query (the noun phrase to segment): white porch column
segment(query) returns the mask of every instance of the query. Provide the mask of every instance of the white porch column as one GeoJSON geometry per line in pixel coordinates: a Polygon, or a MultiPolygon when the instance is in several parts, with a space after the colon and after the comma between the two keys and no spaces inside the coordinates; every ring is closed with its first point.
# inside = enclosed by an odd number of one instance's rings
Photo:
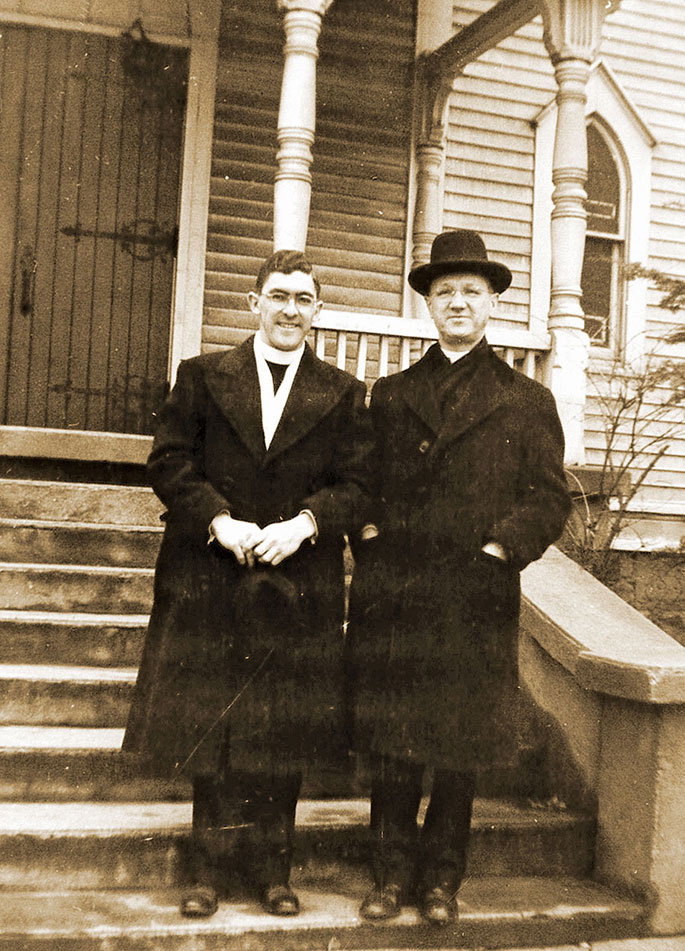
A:
{"type": "Polygon", "coordinates": [[[418,143],[416,151],[416,200],[413,224],[411,266],[415,267],[429,260],[432,242],[441,229],[442,207],[442,178],[445,150],[443,142],[418,143]]]}
{"type": "Polygon", "coordinates": [[[601,28],[607,8],[606,0],[541,0],[545,43],[555,68],[558,90],[557,99],[558,109],[552,174],[553,184],[551,228],[552,283],[548,327],[553,340],[548,380],[556,398],[566,437],[566,463],[581,464],[584,460],[584,422],[589,341],[584,329],[581,282],[586,226],[587,137],[585,120],[586,86],[591,65],[601,38],[601,28]]]}
{"type": "Polygon", "coordinates": [[[412,267],[428,261],[433,238],[442,230],[442,191],[445,148],[445,115],[449,89],[437,73],[429,73],[425,66],[426,56],[446,42],[453,34],[453,0],[418,0],[416,50],[418,58],[414,97],[415,109],[413,140],[414,167],[412,177],[413,219],[408,257],[412,267]]]}
{"type": "Polygon", "coordinates": [[[429,260],[432,241],[442,229],[443,195],[443,179],[445,155],[445,120],[451,88],[451,76],[441,76],[424,69],[420,60],[416,84],[416,98],[419,104],[417,123],[418,128],[415,136],[416,186],[412,233],[411,266],[414,267],[429,260]]]}
{"type": "Polygon", "coordinates": [[[316,63],[318,56],[318,41],[323,17],[333,0],[278,0],[278,7],[285,12],[284,21],[285,36],[284,65],[277,133],[279,145],[274,193],[274,249],[304,250],[306,244],[311,194],[311,147],[314,140],[316,101],[316,63]]]}
{"type": "Polygon", "coordinates": [[[199,353],[201,349],[207,230],[208,224],[219,29],[221,10],[221,0],[193,0],[188,5],[189,23],[191,31],[190,55],[179,215],[179,236],[169,360],[169,378],[173,385],[179,361],[199,353]]]}

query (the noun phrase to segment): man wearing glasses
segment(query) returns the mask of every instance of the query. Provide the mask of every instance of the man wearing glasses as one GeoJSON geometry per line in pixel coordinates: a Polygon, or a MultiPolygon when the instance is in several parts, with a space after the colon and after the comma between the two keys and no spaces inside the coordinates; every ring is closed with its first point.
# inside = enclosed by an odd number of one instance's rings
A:
{"type": "Polygon", "coordinates": [[[563,468],[563,436],[552,393],[499,360],[484,336],[500,295],[509,287],[513,276],[504,264],[488,259],[484,241],[475,231],[444,232],[433,243],[430,262],[412,269],[407,280],[425,299],[439,339],[413,367],[375,383],[370,406],[380,457],[371,518],[354,553],[357,560],[352,587],[347,648],[355,719],[354,748],[371,755],[372,766],[373,887],[361,906],[362,916],[380,921],[398,916],[404,903],[416,902],[423,917],[436,926],[451,925],[458,914],[455,897],[465,873],[473,797],[479,772],[514,765],[517,747],[519,571],[542,553],[561,534],[570,506],[563,468]],[[433,771],[431,796],[419,836],[417,818],[426,768],[433,771]]]}
{"type": "Polygon", "coordinates": [[[247,872],[268,913],[296,915],[300,904],[289,883],[295,810],[304,768],[342,750],[342,665],[344,594],[343,544],[345,534],[360,528],[367,502],[372,441],[364,405],[365,386],[350,375],[318,359],[304,341],[320,308],[319,284],[303,254],[279,250],[263,264],[247,302],[259,325],[256,334],[234,350],[202,355],[180,363],[176,384],[163,408],[148,465],[151,484],[167,509],[165,531],[156,570],[154,603],[123,749],[145,756],[157,771],[193,777],[192,883],[181,895],[181,912],[188,916],[210,916],[228,882],[218,859],[235,846],[237,830],[246,830],[241,855],[249,858],[247,872]]]}

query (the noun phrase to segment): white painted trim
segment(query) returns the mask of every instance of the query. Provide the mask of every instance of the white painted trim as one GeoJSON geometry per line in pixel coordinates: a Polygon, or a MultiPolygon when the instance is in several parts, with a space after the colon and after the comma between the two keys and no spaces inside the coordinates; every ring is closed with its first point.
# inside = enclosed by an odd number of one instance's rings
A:
{"type": "Polygon", "coordinates": [[[416,38],[415,50],[417,56],[432,51],[440,46],[453,35],[453,20],[454,8],[453,0],[418,0],[416,38]]]}
{"type": "MultiPolygon", "coordinates": [[[[594,119],[612,135],[621,151],[619,170],[625,177],[625,239],[626,261],[647,262],[651,209],[651,168],[652,152],[656,139],[608,67],[600,61],[593,66],[587,85],[586,120],[594,119]]],[[[552,100],[536,117],[532,256],[531,265],[531,329],[537,329],[546,324],[550,300],[551,249],[550,228],[552,206],[552,164],[557,112],[556,100],[552,100]]],[[[646,320],[646,281],[633,281],[628,284],[624,297],[623,331],[626,347],[626,357],[629,362],[639,358],[643,351],[646,320]]]]}
{"type": "MultiPolygon", "coordinates": [[[[131,25],[131,20],[119,24],[103,23],[44,15],[0,10],[0,23],[5,23],[24,26],[33,26],[46,29],[66,30],[74,32],[82,32],[121,38],[122,33],[131,25]]],[[[190,45],[190,38],[186,32],[173,33],[155,32],[146,30],[146,35],[150,41],[171,46],[181,45],[186,46],[190,45]]],[[[45,0],[46,8],[50,0],[45,0]]]]}
{"type": "MultiPolygon", "coordinates": [[[[437,340],[438,334],[433,320],[419,319],[408,320],[407,318],[323,309],[313,322],[313,328],[370,334],[379,334],[412,339],[437,340]]],[[[550,335],[546,332],[534,333],[526,329],[505,327],[493,321],[488,325],[487,340],[492,346],[516,349],[537,350],[546,352],[550,347],[550,335]]]]}
{"type": "MultiPolygon", "coordinates": [[[[631,515],[640,514],[671,516],[685,515],[685,500],[681,499],[663,500],[658,500],[639,497],[632,499],[626,508],[631,515]]],[[[609,500],[609,506],[610,510],[615,511],[620,508],[620,501],[614,497],[609,500]]],[[[685,525],[683,525],[683,533],[685,536],[685,525]]],[[[669,485],[667,488],[677,488],[669,485]]],[[[651,488],[647,485],[646,489],[651,488]]]]}
{"type": "MultiPolygon", "coordinates": [[[[409,160],[404,259],[404,275],[400,313],[403,318],[413,319],[419,317],[421,310],[420,296],[409,287],[406,279],[411,267],[413,248],[413,225],[417,195],[417,170],[416,151],[422,106],[420,83],[415,81],[413,92],[412,117],[409,160]]],[[[418,0],[415,46],[415,53],[417,57],[437,48],[453,35],[453,0],[418,0]]],[[[445,164],[443,159],[441,172],[440,193],[443,197],[440,203],[441,223],[444,212],[444,184],[445,164]]]]}
{"type": "Polygon", "coordinates": [[[169,358],[169,377],[172,383],[180,360],[200,353],[202,333],[205,262],[208,222],[216,81],[218,57],[218,19],[217,27],[209,36],[193,39],[191,47],[188,93],[186,108],[180,201],[179,236],[169,358]]]}

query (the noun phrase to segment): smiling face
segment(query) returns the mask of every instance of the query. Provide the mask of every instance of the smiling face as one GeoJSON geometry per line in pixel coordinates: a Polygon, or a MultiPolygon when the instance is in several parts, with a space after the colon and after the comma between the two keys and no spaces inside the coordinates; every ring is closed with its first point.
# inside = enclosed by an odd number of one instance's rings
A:
{"type": "Polygon", "coordinates": [[[273,272],[268,275],[260,292],[254,291],[247,294],[251,311],[259,318],[259,333],[263,342],[276,349],[286,351],[296,350],[301,344],[311,328],[313,319],[321,308],[322,304],[318,297],[316,287],[311,274],[296,270],[290,273],[273,272]]]}
{"type": "Polygon", "coordinates": [[[438,331],[440,342],[447,350],[470,350],[483,338],[487,324],[495,309],[498,298],[487,279],[478,274],[468,273],[454,273],[440,276],[432,282],[429,294],[426,299],[429,311],[438,331]]]}

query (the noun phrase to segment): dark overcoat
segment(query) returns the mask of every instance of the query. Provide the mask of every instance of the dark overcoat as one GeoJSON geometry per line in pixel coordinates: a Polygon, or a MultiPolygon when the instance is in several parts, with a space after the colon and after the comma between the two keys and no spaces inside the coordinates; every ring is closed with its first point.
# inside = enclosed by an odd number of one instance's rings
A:
{"type": "Polygon", "coordinates": [[[445,360],[437,344],[410,369],[375,383],[370,407],[378,445],[378,483],[372,515],[380,536],[356,546],[357,562],[352,585],[347,660],[353,719],[353,743],[357,750],[386,754],[448,768],[476,770],[487,766],[512,764],[516,757],[518,684],[517,669],[517,635],[520,597],[519,570],[542,554],[561,532],[570,508],[563,467],[563,436],[553,397],[546,388],[510,368],[484,342],[469,355],[470,371],[449,407],[440,406],[434,382],[445,360]],[[488,540],[502,543],[509,556],[506,563],[480,550],[488,540]]]}
{"type": "Polygon", "coordinates": [[[202,355],[180,364],[176,384],[162,410],[148,466],[151,484],[168,511],[155,574],[154,601],[123,749],[143,755],[159,773],[182,769],[189,775],[216,771],[224,758],[226,734],[233,769],[285,770],[316,756],[329,755],[341,736],[344,589],[343,556],[344,535],[358,527],[368,500],[371,435],[363,383],[320,360],[306,347],[280,422],[267,452],[264,445],[258,379],[251,339],[233,351],[202,355]],[[234,517],[264,525],[291,518],[306,508],[315,515],[319,536],[278,566],[244,567],[215,542],[208,544],[208,527],[214,516],[226,508],[234,517]],[[289,602],[277,596],[260,607],[261,624],[250,626],[237,608],[246,573],[253,571],[280,578],[296,596],[289,602]]]}

